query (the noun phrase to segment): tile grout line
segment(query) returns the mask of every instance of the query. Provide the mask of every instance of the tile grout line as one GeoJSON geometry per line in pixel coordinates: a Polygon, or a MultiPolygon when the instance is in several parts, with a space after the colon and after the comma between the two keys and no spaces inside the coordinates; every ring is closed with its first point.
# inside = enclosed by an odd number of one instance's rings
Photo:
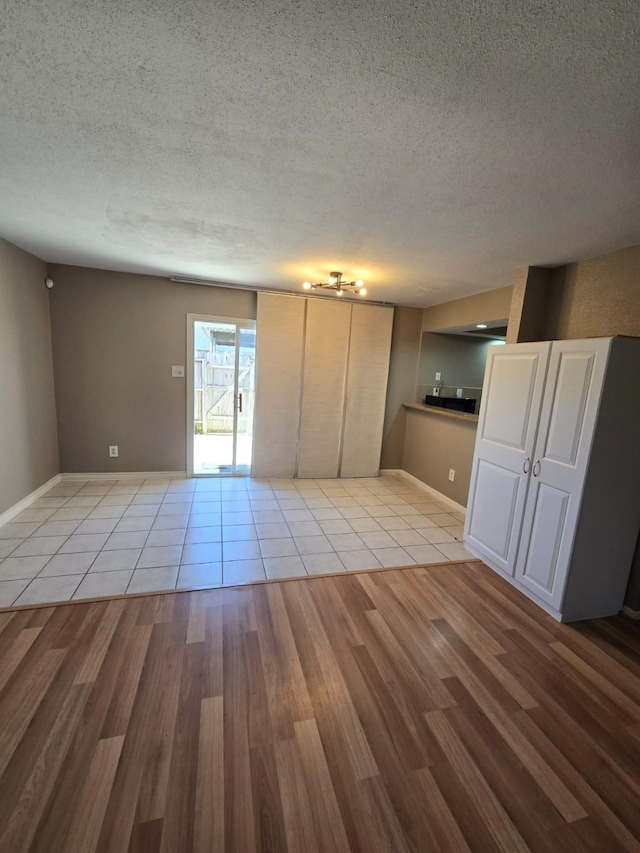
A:
{"type": "MultiPolygon", "coordinates": [[[[220,558],[222,585],[237,584],[237,580],[224,581],[224,565],[249,559],[260,562],[263,574],[267,579],[267,560],[277,560],[283,557],[265,557],[261,543],[267,541],[269,537],[241,538],[226,539],[225,531],[240,524],[248,524],[257,535],[256,513],[262,511],[254,508],[252,504],[264,501],[272,502],[277,506],[290,541],[295,553],[286,556],[295,556],[300,560],[305,573],[291,577],[311,577],[324,574],[323,572],[310,573],[305,557],[310,558],[314,556],[313,552],[302,552],[296,539],[306,535],[323,537],[331,547],[330,551],[318,553],[328,557],[336,557],[342,571],[351,572],[361,569],[349,569],[347,554],[354,551],[366,551],[380,564],[376,550],[394,549],[403,554],[407,560],[419,561],[419,557],[414,557],[405,549],[423,545],[418,543],[403,546],[394,536],[394,532],[413,532],[446,563],[454,559],[438,548],[438,544],[461,544],[453,534],[443,530],[451,538],[450,543],[432,543],[423,532],[431,528],[413,528],[416,519],[425,517],[419,510],[423,500],[413,506],[419,511],[403,518],[400,508],[412,506],[411,499],[423,494],[422,490],[408,487],[405,483],[395,482],[397,478],[389,478],[389,483],[377,480],[360,483],[356,481],[343,482],[333,481],[314,481],[288,482],[288,488],[284,488],[284,483],[276,481],[262,484],[264,488],[254,488],[258,484],[251,481],[232,488],[225,488],[216,484],[216,488],[198,488],[201,481],[196,481],[191,488],[171,488],[186,481],[170,481],[162,483],[144,480],[141,484],[136,484],[136,492],[120,492],[123,498],[130,498],[126,503],[113,503],[109,498],[113,499],[125,485],[116,480],[106,482],[112,484],[104,491],[105,482],[82,481],[71,494],[64,495],[64,502],[54,509],[48,518],[38,523],[30,535],[3,557],[7,560],[26,540],[41,538],[33,535],[60,510],[68,507],[69,501],[84,494],[95,496],[98,500],[79,521],[73,532],[67,534],[53,555],[45,555],[48,559],[17,597],[13,603],[26,594],[35,579],[45,579],[41,574],[55,556],[61,556],[60,551],[73,535],[102,535],[101,533],[91,534],[80,534],[76,532],[85,521],[115,518],[114,528],[104,533],[105,539],[84,572],[77,572],[70,575],[49,575],[48,578],[75,577],[79,579],[70,595],[74,595],[80,585],[90,576],[108,575],[112,571],[131,571],[126,588],[128,592],[134,577],[134,573],[151,569],[173,568],[175,562],[176,576],[172,589],[176,589],[184,566],[196,567],[216,560],[184,563],[184,553],[188,546],[214,544],[205,542],[186,542],[190,531],[198,529],[204,525],[192,525],[192,520],[198,513],[193,512],[195,504],[202,505],[208,501],[198,500],[198,495],[213,494],[219,499],[210,502],[216,505],[214,526],[220,529],[220,558]],[[104,549],[111,537],[119,533],[133,533],[137,531],[117,531],[118,527],[131,507],[144,502],[135,500],[145,494],[159,495],[159,503],[148,503],[156,509],[150,516],[140,516],[152,519],[150,526],[141,532],[146,534],[141,546],[104,549]],[[184,530],[182,541],[176,545],[163,545],[153,546],[148,544],[153,533],[175,528],[155,526],[160,517],[171,515],[170,508],[174,504],[188,504],[185,527],[180,526],[174,529],[184,530]],[[90,572],[96,561],[105,553],[116,553],[120,550],[136,550],[140,547],[140,552],[133,566],[122,569],[112,569],[102,572],[90,572]],[[366,532],[354,530],[351,523],[357,518],[369,518],[381,528],[378,532],[386,534],[396,544],[392,546],[386,544],[380,548],[368,544],[362,537],[366,532]],[[153,547],[178,547],[180,552],[178,559],[167,566],[139,566],[144,550],[153,547]],[[284,512],[302,510],[313,516],[313,522],[322,532],[295,536],[291,528],[294,521],[287,519],[284,512]],[[238,560],[224,560],[225,542],[256,542],[260,556],[238,560]],[[339,550],[340,545],[333,542],[330,537],[339,535],[352,535],[358,538],[358,547],[339,550]],[[245,519],[236,523],[225,524],[225,516],[236,512],[251,514],[251,524],[245,519]],[[122,507],[118,515],[103,515],[99,513],[96,519],[89,517],[101,506],[122,507]],[[332,533],[321,526],[324,520],[329,528],[332,521],[342,521],[349,530],[332,533]],[[380,518],[399,518],[405,526],[388,528],[378,522],[380,518]],[[367,516],[344,516],[342,510],[353,507],[363,509],[367,516]],[[337,519],[318,518],[314,513],[324,514],[323,510],[330,508],[339,514],[337,519]],[[328,507],[310,507],[308,501],[316,501],[319,497],[328,502],[328,507]],[[371,516],[370,506],[386,507],[387,513],[371,516]],[[246,505],[225,511],[225,505],[235,501],[246,505]],[[299,502],[299,506],[288,506],[283,509],[282,502],[293,500],[299,502]],[[170,494],[175,500],[166,500],[170,494]]],[[[426,502],[436,504],[434,514],[448,514],[435,498],[426,502]]],[[[433,529],[441,529],[441,524],[436,521],[433,529]]],[[[55,497],[56,487],[47,496],[55,497]]],[[[126,487],[130,488],[135,484],[127,482],[126,487]]],[[[460,523],[460,518],[453,518],[455,522],[460,523]]],[[[68,554],[86,552],[63,552],[68,554]]]]}

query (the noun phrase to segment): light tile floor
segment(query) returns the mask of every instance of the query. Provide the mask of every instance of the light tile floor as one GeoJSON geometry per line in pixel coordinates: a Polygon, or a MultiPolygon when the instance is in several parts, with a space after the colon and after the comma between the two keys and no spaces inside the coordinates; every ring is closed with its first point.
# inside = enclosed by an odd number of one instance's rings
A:
{"type": "Polygon", "coordinates": [[[428,563],[473,558],[461,544],[464,516],[436,496],[395,474],[374,478],[346,480],[161,479],[97,481],[65,480],[0,529],[0,607],[164,590],[244,584],[259,580],[428,563]]]}

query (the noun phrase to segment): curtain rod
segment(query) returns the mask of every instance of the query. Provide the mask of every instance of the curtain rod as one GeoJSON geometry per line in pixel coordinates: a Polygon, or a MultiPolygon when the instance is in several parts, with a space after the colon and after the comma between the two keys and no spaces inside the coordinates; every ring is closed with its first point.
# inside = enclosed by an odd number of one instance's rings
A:
{"type": "MultiPolygon", "coordinates": [[[[190,284],[219,287],[229,289],[242,290],[252,292],[259,292],[272,293],[302,298],[320,298],[325,299],[330,298],[326,295],[302,293],[283,289],[254,286],[221,282],[214,280],[202,279],[178,276],[170,276],[169,281],[180,284],[190,284]]],[[[359,302],[363,304],[370,304],[394,307],[394,303],[366,299],[360,298],[356,299],[348,299],[345,301],[359,302]]],[[[339,298],[344,301],[344,297],[339,298]]]]}

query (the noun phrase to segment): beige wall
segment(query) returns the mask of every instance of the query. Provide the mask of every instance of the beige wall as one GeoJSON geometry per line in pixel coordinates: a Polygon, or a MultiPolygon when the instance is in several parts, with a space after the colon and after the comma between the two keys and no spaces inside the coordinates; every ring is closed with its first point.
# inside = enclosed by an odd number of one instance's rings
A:
{"type": "Polygon", "coordinates": [[[510,286],[469,296],[424,309],[422,327],[423,331],[429,331],[453,328],[479,322],[496,320],[508,318],[510,309],[513,288],[510,286]]]}
{"type": "Polygon", "coordinates": [[[207,286],[176,284],[162,278],[73,267],[52,265],[49,271],[56,284],[51,294],[51,308],[61,470],[65,472],[153,471],[184,471],[186,466],[186,379],[171,378],[171,367],[175,364],[186,365],[186,313],[255,319],[255,293],[207,286]],[[119,459],[108,458],[108,445],[119,445],[119,459]]]}
{"type": "Polygon", "coordinates": [[[640,245],[553,269],[544,269],[533,267],[518,269],[515,274],[507,339],[507,343],[553,339],[575,339],[621,335],[640,336],[640,245]]]}
{"type": "Polygon", "coordinates": [[[422,336],[418,380],[420,386],[433,386],[437,384],[435,377],[436,372],[440,372],[445,386],[468,387],[482,387],[488,350],[492,344],[489,340],[467,336],[448,334],[439,334],[424,332],[422,336]]]}
{"type": "MultiPolygon", "coordinates": [[[[257,294],[244,291],[194,285],[178,285],[161,278],[73,267],[52,265],[49,270],[56,283],[52,296],[52,319],[61,467],[68,472],[151,471],[157,470],[184,471],[186,463],[186,380],[171,378],[171,364],[186,364],[186,314],[194,313],[255,319],[257,294]],[[119,458],[110,460],[106,452],[110,443],[119,445],[119,458]]],[[[422,309],[396,308],[395,313],[382,454],[382,467],[400,468],[404,435],[404,412],[400,403],[412,399],[415,391],[422,309]]]]}
{"type": "MultiPolygon", "coordinates": [[[[416,332],[416,314],[400,315],[401,311],[416,312],[420,309],[396,309],[395,339],[398,324],[398,341],[402,330],[403,345],[392,349],[392,360],[382,461],[381,468],[402,468],[462,505],[466,505],[476,428],[475,424],[408,411],[401,408],[401,403],[415,401],[421,331],[453,328],[487,320],[498,320],[508,318],[513,287],[508,286],[423,309],[420,326],[416,332]],[[452,484],[448,479],[449,468],[456,469],[456,481],[452,484]],[[394,369],[399,376],[391,391],[394,369]]],[[[438,337],[428,334],[427,339],[438,337]]]]}
{"type": "Polygon", "coordinates": [[[385,469],[397,469],[402,467],[402,463],[406,420],[406,412],[401,403],[413,401],[416,388],[422,317],[423,309],[407,307],[396,307],[394,313],[389,373],[380,468],[385,469]]]}
{"type": "Polygon", "coordinates": [[[560,339],[577,339],[598,336],[628,335],[640,337],[640,245],[555,269],[549,315],[548,337],[560,339]]]}
{"type": "Polygon", "coordinates": [[[549,305],[554,282],[555,270],[545,268],[529,267],[517,270],[515,275],[506,340],[507,344],[544,340],[550,337],[549,322],[549,305]]]}
{"type": "Polygon", "coordinates": [[[0,514],[9,508],[59,472],[49,308],[49,291],[45,288],[46,265],[40,260],[0,238],[0,514]]]}
{"type": "Polygon", "coordinates": [[[402,468],[429,486],[435,489],[461,505],[466,507],[470,480],[477,425],[475,421],[465,421],[444,416],[438,413],[424,412],[408,409],[402,468]],[[449,469],[455,469],[455,482],[448,480],[449,469]]]}

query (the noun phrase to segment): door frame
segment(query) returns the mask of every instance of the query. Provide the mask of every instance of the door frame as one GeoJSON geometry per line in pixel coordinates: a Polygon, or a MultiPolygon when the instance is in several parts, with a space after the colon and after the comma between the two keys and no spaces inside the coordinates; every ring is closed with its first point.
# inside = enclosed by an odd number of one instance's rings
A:
{"type": "MultiPolygon", "coordinates": [[[[186,403],[186,468],[187,478],[242,476],[235,472],[229,475],[216,473],[208,474],[195,474],[193,461],[194,447],[194,434],[193,430],[194,418],[194,361],[193,356],[194,346],[194,322],[228,323],[240,328],[256,328],[256,320],[248,318],[227,317],[216,315],[209,315],[186,313],[186,380],[187,384],[186,403]]],[[[237,413],[234,413],[234,432],[237,424],[237,413]]],[[[235,374],[235,381],[237,382],[238,374],[236,369],[235,374]]]]}

